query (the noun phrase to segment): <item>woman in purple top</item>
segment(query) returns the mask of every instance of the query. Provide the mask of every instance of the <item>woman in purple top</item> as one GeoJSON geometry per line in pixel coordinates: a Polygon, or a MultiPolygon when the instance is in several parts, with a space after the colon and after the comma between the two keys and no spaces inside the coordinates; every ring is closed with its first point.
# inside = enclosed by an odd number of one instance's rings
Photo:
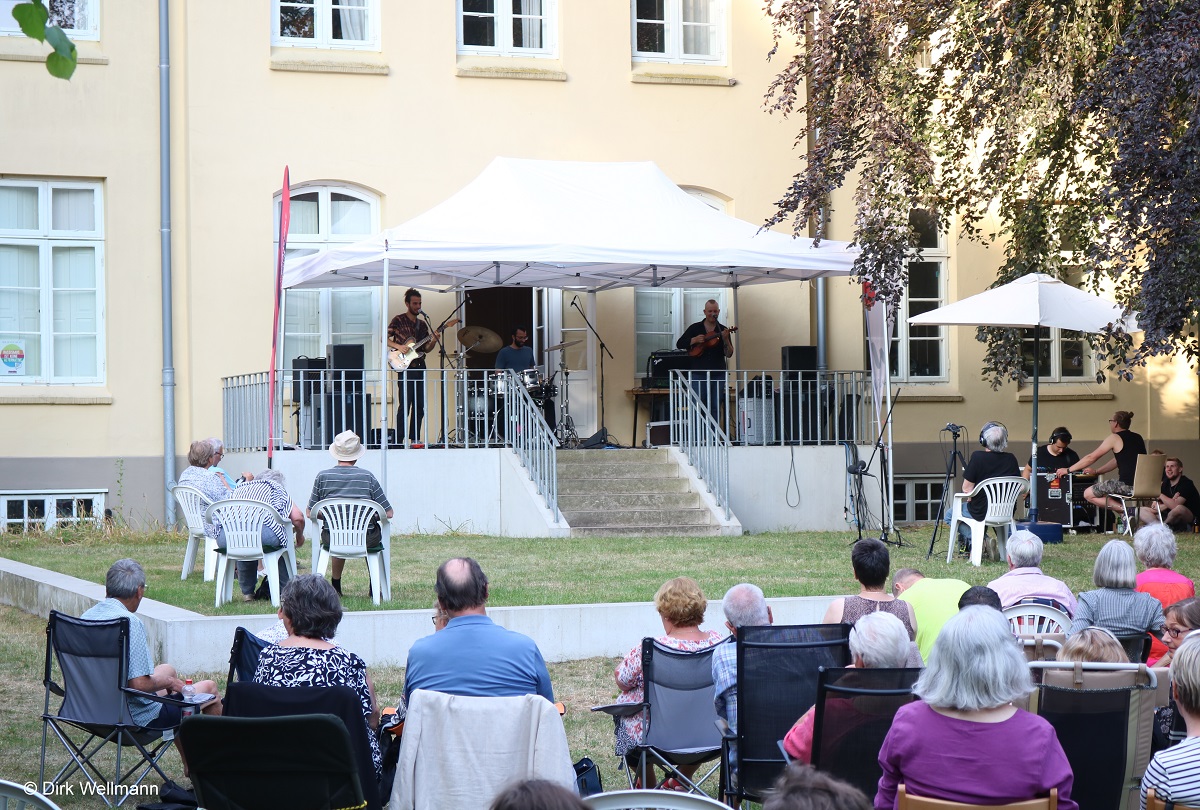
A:
{"type": "Polygon", "coordinates": [[[883,773],[874,802],[875,810],[894,810],[898,786],[904,784],[911,795],[975,804],[1000,805],[1047,796],[1052,788],[1058,789],[1059,810],[1079,810],[1071,797],[1073,773],[1053,728],[1042,718],[1013,706],[1011,702],[1031,693],[1033,686],[1025,658],[1016,645],[1007,621],[999,611],[985,606],[969,606],[946,622],[934,645],[927,666],[913,689],[922,700],[900,708],[878,756],[883,773]]]}

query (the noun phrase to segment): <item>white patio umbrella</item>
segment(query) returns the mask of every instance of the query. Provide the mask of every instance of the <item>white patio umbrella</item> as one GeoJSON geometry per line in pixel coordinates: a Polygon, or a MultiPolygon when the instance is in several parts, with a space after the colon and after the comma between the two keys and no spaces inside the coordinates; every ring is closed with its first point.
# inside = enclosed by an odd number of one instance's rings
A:
{"type": "MultiPolygon", "coordinates": [[[[1029,274],[1012,282],[908,319],[911,325],[960,325],[1022,328],[1051,327],[1090,333],[1103,331],[1108,325],[1123,321],[1126,332],[1139,331],[1132,317],[1123,320],[1123,309],[1112,302],[1090,293],[1080,290],[1046,274],[1029,274]]],[[[1032,444],[1031,457],[1036,460],[1038,441],[1038,397],[1040,346],[1040,330],[1035,329],[1032,417],[1032,444]]],[[[1037,487],[1031,487],[1030,522],[1037,522],[1037,487]]]]}

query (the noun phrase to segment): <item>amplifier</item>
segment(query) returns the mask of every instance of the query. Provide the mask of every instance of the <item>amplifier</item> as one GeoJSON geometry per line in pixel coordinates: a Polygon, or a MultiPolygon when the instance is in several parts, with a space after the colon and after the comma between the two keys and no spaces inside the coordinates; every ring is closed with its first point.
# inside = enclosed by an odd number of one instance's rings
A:
{"type": "Polygon", "coordinates": [[[647,360],[645,377],[643,379],[643,388],[665,388],[669,386],[670,370],[689,370],[691,366],[691,359],[685,350],[662,350],[653,352],[647,360]]]}

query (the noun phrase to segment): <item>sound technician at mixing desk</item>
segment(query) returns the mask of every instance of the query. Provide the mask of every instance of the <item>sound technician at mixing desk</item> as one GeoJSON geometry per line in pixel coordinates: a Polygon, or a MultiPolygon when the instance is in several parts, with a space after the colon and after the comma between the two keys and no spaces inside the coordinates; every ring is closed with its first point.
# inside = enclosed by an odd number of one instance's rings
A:
{"type": "MultiPolygon", "coordinates": [[[[1051,434],[1049,444],[1037,448],[1036,467],[1039,473],[1053,472],[1057,478],[1067,474],[1067,469],[1080,461],[1077,453],[1069,448],[1072,436],[1068,429],[1062,426],[1054,428],[1051,434]]],[[[1029,480],[1034,461],[1032,457],[1022,472],[1023,477],[1029,480]]]]}

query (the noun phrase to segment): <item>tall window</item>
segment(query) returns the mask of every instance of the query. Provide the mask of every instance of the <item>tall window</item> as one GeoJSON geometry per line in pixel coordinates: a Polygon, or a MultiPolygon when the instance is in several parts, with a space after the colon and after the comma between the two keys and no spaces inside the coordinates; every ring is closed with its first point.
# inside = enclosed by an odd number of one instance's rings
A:
{"type": "MultiPolygon", "coordinates": [[[[1039,379],[1044,382],[1067,382],[1087,379],[1094,374],[1090,347],[1082,333],[1056,328],[1040,327],[1039,379]]],[[[1022,339],[1023,370],[1031,377],[1034,371],[1035,329],[1024,329],[1022,339]]],[[[1080,287],[1082,279],[1082,270],[1067,273],[1065,281],[1075,287],[1080,287]]],[[[1069,260],[1070,256],[1065,254],[1063,258],[1069,260]]]]}
{"type": "Polygon", "coordinates": [[[520,56],[554,56],[556,51],[556,27],[555,16],[557,0],[457,0],[458,32],[458,52],[468,54],[520,56]]]}
{"type": "Polygon", "coordinates": [[[379,0],[273,0],[275,25],[271,42],[276,45],[322,48],[344,48],[365,49],[378,48],[379,0]]]}
{"type": "MultiPolygon", "coordinates": [[[[93,40],[98,39],[99,26],[98,21],[98,12],[99,0],[49,0],[44,4],[49,12],[51,24],[59,26],[70,38],[82,40],[93,40]]],[[[0,35],[9,35],[22,34],[19,26],[12,15],[12,9],[24,0],[0,0],[0,35]]]]}
{"type": "Polygon", "coordinates": [[[636,363],[635,374],[640,377],[644,372],[648,358],[653,351],[674,349],[677,339],[689,325],[704,318],[704,304],[710,299],[716,300],[721,308],[720,321],[728,325],[728,315],[725,304],[725,290],[721,288],[671,289],[637,288],[635,294],[636,363]]]}
{"type": "Polygon", "coordinates": [[[89,182],[0,180],[0,383],[17,384],[103,383],[104,377],[103,211],[101,185],[89,182]]]}
{"type": "Polygon", "coordinates": [[[941,326],[909,326],[907,318],[938,308],[945,303],[946,289],[946,251],[944,241],[937,227],[937,216],[930,212],[915,208],[909,219],[918,232],[921,257],[909,263],[909,283],[896,321],[889,361],[892,379],[916,381],[923,380],[938,381],[947,379],[946,328],[941,326]]]}
{"type": "MultiPolygon", "coordinates": [[[[282,367],[290,368],[295,357],[323,357],[329,343],[360,343],[366,346],[365,358],[368,368],[379,366],[379,333],[378,309],[381,296],[377,287],[353,288],[287,290],[285,301],[282,367]]],[[[360,241],[378,230],[378,203],[374,197],[360,190],[338,186],[303,186],[292,189],[287,257],[297,257],[322,251],[338,245],[360,241]]],[[[280,208],[280,195],[275,196],[275,215],[277,224],[280,208]]]]}
{"type": "Polygon", "coordinates": [[[632,0],[633,55],[637,59],[651,61],[717,63],[724,60],[725,20],[727,0],[632,0]]]}

